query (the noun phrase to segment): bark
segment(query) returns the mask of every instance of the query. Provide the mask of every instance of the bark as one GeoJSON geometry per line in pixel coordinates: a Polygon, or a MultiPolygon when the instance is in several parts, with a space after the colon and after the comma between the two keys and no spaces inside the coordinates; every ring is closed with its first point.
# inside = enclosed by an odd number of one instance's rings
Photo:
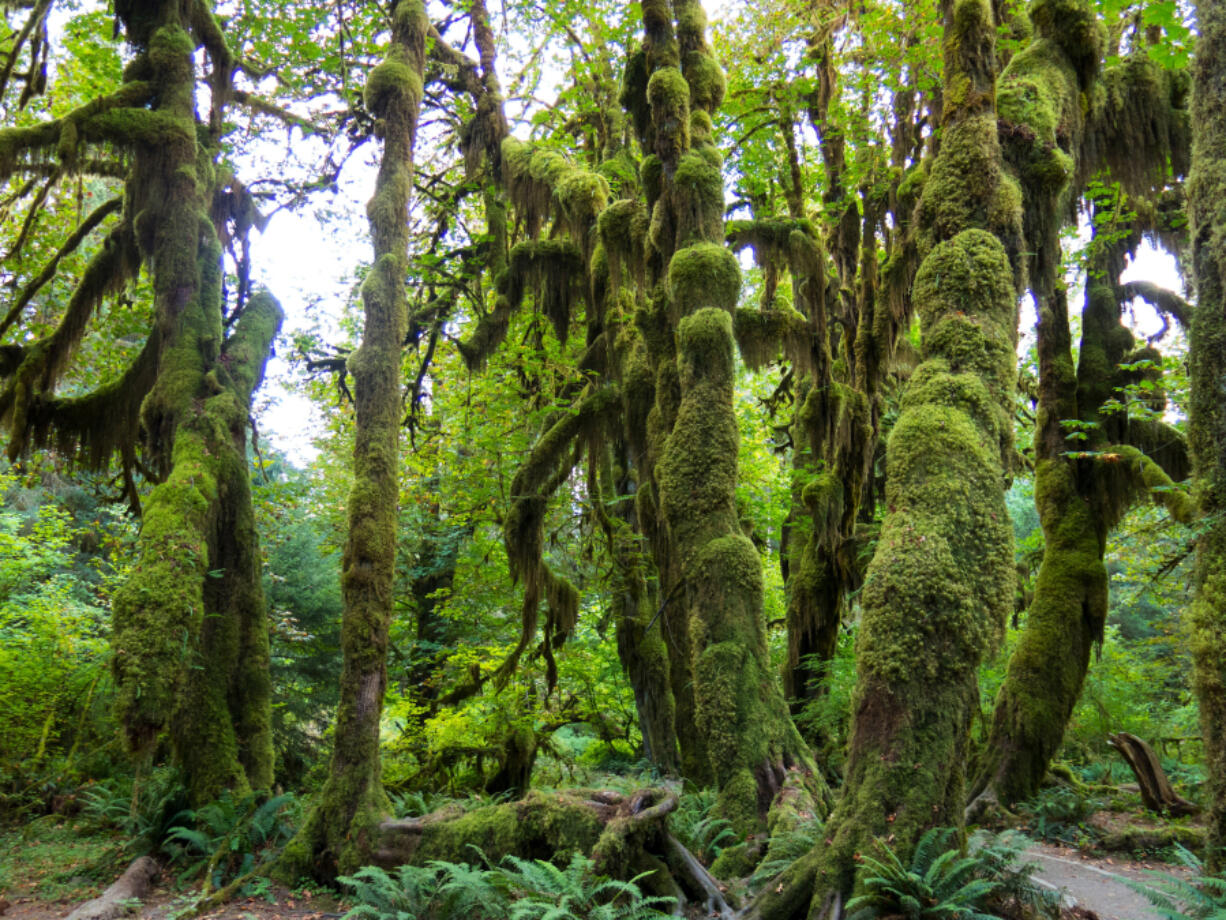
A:
{"type": "MultiPolygon", "coordinates": [[[[42,354],[71,349],[101,295],[145,262],[152,278],[156,327],[133,372],[75,404],[62,400],[42,425],[67,426],[75,419],[90,433],[60,432],[103,463],[117,450],[131,463],[132,446],[123,442],[137,404],[150,467],[165,476],[146,501],[134,573],[115,597],[113,645],[118,714],[128,745],[137,756],[148,755],[162,729],[170,728],[176,761],[183,767],[192,803],[200,806],[228,787],[238,792],[271,785],[272,769],[266,635],[253,528],[247,527],[246,559],[222,551],[227,522],[250,521],[244,433],[252,395],[280,322],[280,308],[265,294],[250,303],[230,338],[223,343],[219,244],[207,210],[215,178],[211,151],[198,142],[194,106],[196,30],[199,21],[173,6],[136,4],[120,17],[137,53],[124,88],[106,105],[95,102],[79,133],[133,150],[133,166],[125,191],[123,223],[110,250],[110,278],[86,274],[72,302],[81,304],[80,316],[71,309],[42,354]],[[222,600],[207,582],[220,569],[235,598],[222,600]],[[135,101],[154,89],[153,110],[114,103],[135,101]],[[80,420],[81,411],[91,411],[98,418],[80,420]]],[[[12,417],[15,433],[27,422],[20,396],[12,417]]],[[[77,137],[77,126],[60,126],[60,146],[77,137]]],[[[46,367],[45,385],[52,388],[56,360],[46,367]]]]}
{"type": "Polygon", "coordinates": [[[1226,379],[1226,8],[1217,0],[1205,0],[1198,5],[1199,36],[1194,67],[1193,124],[1194,152],[1189,194],[1193,247],[1193,264],[1198,300],[1190,338],[1190,368],[1192,392],[1189,417],[1189,439],[1195,466],[1198,504],[1207,524],[1197,548],[1196,593],[1189,616],[1193,640],[1193,684],[1198,698],[1208,779],[1206,868],[1213,873],[1226,868],[1226,399],[1223,392],[1226,379]]]}
{"type": "Polygon", "coordinates": [[[990,734],[969,813],[997,804],[1007,806],[1037,793],[1081,691],[1093,644],[1102,640],[1108,606],[1108,578],[1103,559],[1108,533],[1134,500],[1154,494],[1181,520],[1189,514],[1186,498],[1171,486],[1186,473],[1177,451],[1155,452],[1158,465],[1138,449],[1154,446],[1141,425],[1132,425],[1125,414],[1104,411],[1104,404],[1130,379],[1120,364],[1159,356],[1151,349],[1135,350],[1132,335],[1120,322],[1125,292],[1117,280],[1141,235],[1135,226],[1102,226],[1093,241],[1078,361],[1075,373],[1058,235],[1101,155],[1094,149],[1110,108],[1095,91],[1104,38],[1090,4],[1043,2],[1032,6],[1036,38],[1012,59],[999,81],[999,109],[1007,160],[1023,192],[1029,283],[1039,308],[1038,343],[1040,378],[1035,448],[1035,496],[1044,538],[1044,552],[1026,622],[996,702],[990,734]],[[1070,439],[1069,423],[1076,423],[1078,441],[1070,439]],[[1082,99],[1101,100],[1087,112],[1082,99]],[[1156,465],[1165,466],[1166,477],[1157,475],[1156,465]]]}
{"type": "Polygon", "coordinates": [[[647,184],[651,216],[643,251],[647,283],[661,282],[660,293],[639,292],[632,326],[626,317],[620,369],[623,380],[649,376],[654,382],[653,404],[641,429],[642,410],[631,415],[627,442],[643,445],[636,502],[640,524],[651,543],[660,585],[682,767],[688,780],[718,787],[717,812],[742,835],[759,829],[790,765],[814,766],[791,720],[766,654],[760,558],[741,528],[735,498],[738,437],[732,402],[734,378],[732,320],[741,286],[735,255],[723,245],[723,191],[710,117],[723,98],[724,80],[705,40],[705,16],[697,0],[669,5],[649,0],[642,3],[645,35],[638,62],[643,78],[639,98],[629,77],[627,99],[645,150],[652,151],[642,171],[659,177],[647,184]]]}
{"type": "Polygon", "coordinates": [[[398,484],[398,439],[401,405],[401,347],[407,328],[406,295],[408,232],[406,215],[412,187],[413,150],[420,107],[428,20],[421,0],[401,0],[392,9],[391,43],[384,61],[370,72],[365,90],[367,106],[382,123],[384,145],[375,191],[367,207],[375,259],[362,290],[365,324],[361,343],[348,362],[354,378],[355,410],[354,483],[349,497],[348,534],[342,569],[343,616],[341,692],[328,780],[302,828],[285,849],[277,871],[291,881],[308,874],[325,881],[366,863],[389,805],[381,783],[379,732],[386,678],[386,657],[393,604],[398,484]]]}
{"type": "Polygon", "coordinates": [[[958,0],[944,4],[944,105],[940,150],[927,177],[920,207],[923,258],[911,294],[923,331],[923,360],[906,387],[900,416],[887,442],[887,514],[861,597],[863,608],[857,653],[858,669],[844,787],[825,831],[829,842],[798,862],[752,909],[755,916],[778,916],[807,904],[810,917],[835,917],[853,887],[856,853],[869,852],[878,837],[905,855],[928,826],[960,824],[964,801],[963,776],[970,720],[978,707],[977,668],[986,650],[998,639],[1013,601],[1014,566],[1011,529],[1004,501],[1004,473],[1010,456],[1017,311],[1015,256],[1021,223],[1020,193],[1004,171],[996,132],[994,20],[986,0],[958,0]]]}
{"type": "Polygon", "coordinates": [[[98,897],[78,906],[67,915],[66,920],[114,920],[132,913],[132,901],[143,899],[160,870],[156,862],[148,856],[141,856],[132,862],[121,876],[98,897]]]}

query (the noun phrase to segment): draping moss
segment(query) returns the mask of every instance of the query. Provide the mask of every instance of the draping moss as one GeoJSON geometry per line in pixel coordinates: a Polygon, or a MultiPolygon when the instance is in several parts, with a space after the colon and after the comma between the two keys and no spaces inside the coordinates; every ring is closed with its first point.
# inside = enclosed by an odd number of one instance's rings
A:
{"type": "Polygon", "coordinates": [[[775,309],[763,310],[742,308],[735,311],[734,330],[737,343],[742,358],[751,369],[760,369],[783,353],[795,361],[809,346],[811,335],[808,320],[797,311],[788,306],[780,306],[775,309]]]}

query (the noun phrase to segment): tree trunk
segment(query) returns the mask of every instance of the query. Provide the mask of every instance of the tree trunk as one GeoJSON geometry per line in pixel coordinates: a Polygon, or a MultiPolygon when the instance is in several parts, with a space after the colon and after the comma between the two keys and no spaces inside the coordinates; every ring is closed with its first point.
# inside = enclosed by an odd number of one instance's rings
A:
{"type": "Polygon", "coordinates": [[[945,101],[940,150],[925,184],[920,213],[926,236],[923,259],[913,284],[913,299],[922,325],[924,362],[914,371],[887,446],[887,514],[861,597],[863,608],[857,653],[858,669],[844,787],[825,834],[831,840],[797,864],[754,908],[763,917],[809,899],[810,917],[835,917],[852,886],[856,853],[870,853],[877,837],[904,855],[928,826],[961,823],[963,774],[971,715],[978,709],[977,668],[986,650],[999,638],[1013,601],[1013,538],[1004,499],[1004,477],[1011,446],[1017,307],[1015,272],[1010,260],[1020,236],[1020,194],[1002,169],[994,106],[995,22],[987,0],[957,0],[944,4],[945,101]]]}
{"type": "Polygon", "coordinates": [[[1198,298],[1190,342],[1191,387],[1189,435],[1196,472],[1199,506],[1208,523],[1197,545],[1196,596],[1190,612],[1194,669],[1193,682],[1199,703],[1208,781],[1206,800],[1208,804],[1206,866],[1210,873],[1226,869],[1226,398],[1222,392],[1226,375],[1226,7],[1218,0],[1205,0],[1198,4],[1199,37],[1194,66],[1193,125],[1193,169],[1189,185],[1194,267],[1198,298]]]}
{"type": "Polygon", "coordinates": [[[366,106],[382,122],[384,145],[375,191],[367,207],[375,262],[361,289],[366,322],[361,345],[349,360],[355,395],[354,483],[349,497],[348,536],[343,559],[342,586],[343,600],[341,693],[329,777],[303,827],[285,849],[277,872],[291,881],[307,873],[324,881],[366,863],[376,842],[378,825],[390,808],[382,786],[379,732],[386,678],[386,657],[393,604],[399,462],[398,446],[401,406],[401,349],[407,330],[406,282],[408,237],[407,210],[412,187],[413,149],[422,94],[427,16],[421,0],[399,0],[392,9],[391,45],[383,62],[370,72],[365,90],[366,106]]]}
{"type": "MultiPolygon", "coordinates": [[[[791,765],[813,768],[807,751],[791,721],[767,655],[764,630],[761,559],[741,528],[736,502],[738,435],[733,407],[734,375],[732,321],[740,289],[740,271],[734,255],[723,244],[723,189],[710,118],[722,99],[725,81],[705,41],[705,16],[697,0],[667,3],[643,0],[645,36],[637,68],[642,83],[626,94],[648,156],[642,172],[659,178],[647,182],[651,219],[644,247],[647,274],[660,282],[666,296],[641,293],[635,323],[653,370],[655,402],[646,420],[645,477],[636,496],[641,526],[651,539],[661,584],[664,636],[668,645],[682,767],[687,779],[700,784],[713,781],[719,789],[717,811],[741,835],[758,830],[791,765]]],[[[642,351],[626,347],[624,366],[642,351]]]]}
{"type": "Polygon", "coordinates": [[[268,788],[272,780],[268,644],[247,475],[245,433],[252,391],[258,384],[282,315],[273,298],[261,294],[248,304],[235,331],[223,346],[220,247],[206,205],[212,194],[213,165],[198,144],[194,102],[196,44],[177,6],[131,7],[125,14],[125,28],[157,87],[158,132],[143,124],[145,109],[126,112],[136,161],[124,198],[143,258],[152,268],[158,352],[157,379],[141,407],[141,421],[155,469],[169,471],[145,505],[136,566],[115,599],[113,641],[118,713],[129,745],[138,755],[148,753],[160,731],[169,724],[176,757],[185,772],[190,799],[198,807],[227,789],[268,788]],[[218,572],[231,591],[225,596],[208,580],[218,572]],[[244,546],[225,545],[235,535],[244,546]]]}

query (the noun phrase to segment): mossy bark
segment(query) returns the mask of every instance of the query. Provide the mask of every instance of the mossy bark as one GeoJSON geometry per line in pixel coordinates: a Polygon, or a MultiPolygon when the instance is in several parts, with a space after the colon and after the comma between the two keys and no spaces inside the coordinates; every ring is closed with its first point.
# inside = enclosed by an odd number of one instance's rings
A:
{"type": "Polygon", "coordinates": [[[277,872],[292,881],[305,874],[327,880],[366,863],[375,844],[377,827],[389,809],[382,783],[379,732],[385,686],[388,633],[392,613],[398,490],[398,441],[401,405],[401,349],[408,323],[405,289],[408,249],[407,209],[412,188],[413,150],[422,94],[427,16],[421,0],[399,0],[391,10],[391,43],[383,61],[370,72],[365,90],[367,106],[381,121],[384,145],[375,190],[367,208],[375,260],[361,290],[365,320],[361,345],[348,360],[354,380],[355,408],[354,480],[348,503],[348,536],[343,558],[342,679],[329,776],[302,828],[284,851],[277,872]]]}
{"type": "Polygon", "coordinates": [[[1013,602],[1013,546],[1003,488],[1011,441],[1017,309],[1016,270],[1010,258],[1021,220],[1020,196],[1008,184],[996,135],[994,19],[987,0],[955,0],[944,4],[944,106],[940,148],[919,207],[925,235],[912,297],[923,328],[923,360],[906,387],[900,415],[887,443],[887,513],[861,596],[863,610],[857,650],[857,674],[844,787],[826,828],[829,842],[798,863],[754,908],[757,915],[774,916],[808,902],[810,917],[836,917],[853,886],[856,853],[868,853],[877,837],[904,855],[928,826],[960,823],[969,725],[978,705],[977,666],[998,636],[1013,602]]]}
{"type": "MultiPolygon", "coordinates": [[[[1119,365],[1151,354],[1135,351],[1132,335],[1121,323],[1121,305],[1127,298],[1118,282],[1126,254],[1140,238],[1134,226],[1111,227],[1093,240],[1077,370],[1074,366],[1058,234],[1071,215],[1083,183],[1102,155],[1094,148],[1110,109],[1095,92],[1104,36],[1091,5],[1077,0],[1040,0],[1031,5],[1035,39],[1014,57],[1000,78],[1000,113],[1008,163],[1023,190],[1028,281],[1038,306],[1039,400],[1035,444],[1035,498],[1045,539],[1044,553],[1027,619],[996,702],[991,730],[975,786],[971,814],[996,804],[1008,806],[1037,793],[1084,683],[1092,645],[1102,639],[1108,604],[1104,551],[1108,533],[1135,498],[1152,493],[1178,517],[1187,516],[1187,500],[1155,463],[1138,450],[1149,439],[1121,413],[1102,412],[1105,403],[1128,378],[1119,365]],[[1066,441],[1069,423],[1077,423],[1079,442],[1066,441]]],[[[1184,474],[1175,451],[1158,459],[1177,480],[1184,474]]]]}
{"type": "Polygon", "coordinates": [[[194,105],[194,25],[177,6],[133,7],[121,19],[138,54],[127,72],[157,87],[155,109],[110,109],[106,123],[91,128],[134,151],[134,167],[125,192],[124,216],[152,278],[158,353],[156,378],[139,411],[152,468],[166,475],[147,500],[134,571],[115,598],[113,643],[118,713],[128,744],[140,756],[150,751],[160,731],[169,727],[176,757],[185,772],[190,799],[199,806],[228,789],[268,788],[272,781],[268,639],[246,469],[245,432],[252,392],[258,384],[282,315],[274,300],[264,294],[251,300],[229,339],[223,342],[220,249],[207,209],[215,177],[210,151],[197,141],[194,105]]]}
{"type": "Polygon", "coordinates": [[[1206,865],[1211,873],[1226,868],[1226,121],[1226,10],[1221,3],[1208,0],[1198,4],[1199,36],[1194,67],[1193,125],[1193,169],[1189,185],[1194,270],[1198,299],[1190,341],[1191,400],[1189,419],[1189,438],[1195,464],[1198,503],[1207,525],[1197,545],[1196,596],[1189,615],[1194,667],[1193,682],[1199,704],[1208,780],[1206,865]]]}
{"type": "Polygon", "coordinates": [[[629,431],[627,441],[643,445],[637,502],[640,525],[650,539],[661,584],[664,634],[668,649],[682,768],[688,779],[718,786],[717,812],[741,835],[759,830],[790,765],[812,769],[812,761],[789,716],[766,653],[760,557],[741,529],[735,503],[738,436],[732,400],[734,377],[732,321],[740,290],[740,272],[734,255],[723,244],[723,191],[719,154],[710,134],[710,116],[722,99],[725,81],[705,39],[705,16],[697,0],[668,4],[644,0],[643,98],[636,101],[632,85],[625,95],[640,127],[642,144],[659,161],[659,176],[647,183],[651,216],[646,235],[644,278],[649,288],[638,295],[636,340],[621,349],[621,375],[629,378],[643,360],[654,383],[653,406],[639,429],[629,431]]]}

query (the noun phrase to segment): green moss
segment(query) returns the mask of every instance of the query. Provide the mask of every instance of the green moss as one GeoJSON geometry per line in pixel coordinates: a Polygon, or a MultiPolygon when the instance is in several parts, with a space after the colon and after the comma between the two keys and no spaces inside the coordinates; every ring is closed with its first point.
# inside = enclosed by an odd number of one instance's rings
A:
{"type": "Polygon", "coordinates": [[[751,369],[760,369],[783,353],[796,363],[804,365],[804,351],[809,348],[812,337],[808,321],[803,315],[788,306],[769,310],[739,308],[734,315],[734,329],[736,339],[742,358],[751,369]]]}
{"type": "Polygon", "coordinates": [[[369,71],[364,89],[364,97],[366,108],[377,117],[383,117],[391,105],[408,105],[414,107],[420,104],[422,92],[422,79],[414,69],[407,52],[398,46],[393,46],[382,61],[369,71]]]}
{"type": "Polygon", "coordinates": [[[690,51],[682,57],[682,71],[689,86],[691,108],[709,113],[714,112],[722,102],[726,91],[726,81],[723,70],[715,59],[705,51],[690,51]]]}
{"type": "Polygon", "coordinates": [[[629,270],[631,274],[640,284],[644,283],[645,259],[645,246],[649,223],[648,214],[641,200],[632,198],[614,202],[601,212],[597,221],[597,226],[608,261],[611,281],[615,285],[621,284],[623,267],[629,270]]]}
{"type": "Polygon", "coordinates": [[[640,179],[648,205],[653,205],[660,195],[663,188],[663,162],[657,155],[651,154],[643,158],[640,168],[640,179]]]}
{"type": "Polygon", "coordinates": [[[669,295],[677,315],[684,317],[703,307],[714,307],[731,313],[735,310],[740,291],[741,281],[740,267],[731,251],[718,243],[700,243],[677,251],[670,260],[668,272],[669,295]]]}
{"type": "Polygon", "coordinates": [[[723,179],[718,165],[699,150],[693,150],[684,154],[677,163],[673,181],[676,215],[676,239],[678,248],[697,241],[717,241],[723,239],[724,199],[723,179]]]}
{"type": "Polygon", "coordinates": [[[647,99],[651,108],[651,118],[655,133],[654,152],[666,163],[675,164],[679,156],[690,148],[689,120],[690,110],[689,99],[690,91],[689,86],[678,67],[660,67],[651,75],[646,88],[647,99]]]}

